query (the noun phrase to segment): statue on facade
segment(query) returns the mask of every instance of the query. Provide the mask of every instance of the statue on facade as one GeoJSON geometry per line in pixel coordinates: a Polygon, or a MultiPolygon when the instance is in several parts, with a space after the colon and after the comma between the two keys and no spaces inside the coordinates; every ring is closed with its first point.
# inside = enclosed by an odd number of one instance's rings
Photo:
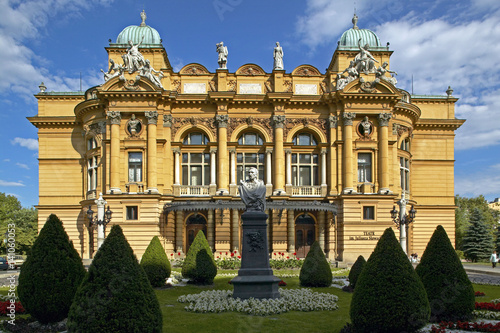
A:
{"type": "Polygon", "coordinates": [[[112,78],[118,76],[119,76],[123,73],[124,69],[122,65],[116,64],[113,59],[110,59],[110,65],[108,71],[109,72],[104,72],[101,68],[101,72],[103,72],[105,81],[107,81],[112,78]]]}
{"type": "Polygon", "coordinates": [[[274,62],[273,69],[276,70],[282,70],[284,69],[283,58],[284,55],[283,50],[279,43],[280,42],[276,42],[276,46],[274,49],[274,62]]]}
{"type": "Polygon", "coordinates": [[[356,68],[356,64],[354,61],[350,61],[350,66],[340,73],[338,73],[337,78],[337,90],[341,90],[342,89],[349,83],[353,81],[357,78],[359,74],[356,68]],[[347,77],[342,74],[346,73],[346,71],[348,75],[347,77]]]}
{"type": "Polygon", "coordinates": [[[385,62],[381,65],[383,66],[379,66],[376,71],[376,77],[391,83],[391,84],[396,85],[397,81],[397,79],[393,76],[389,77],[384,74],[388,73],[396,75],[397,75],[397,72],[387,69],[388,64],[389,63],[385,62]]]}
{"type": "Polygon", "coordinates": [[[368,50],[370,45],[366,44],[365,43],[365,47],[361,46],[361,39],[362,41],[361,37],[358,41],[358,46],[360,50],[360,52],[355,56],[354,61],[355,61],[358,72],[362,72],[366,74],[375,72],[375,62],[379,63],[378,62],[372,55],[368,50]]]}
{"type": "Polygon", "coordinates": [[[363,131],[362,135],[363,134],[366,138],[367,137],[371,134],[371,124],[369,121],[369,120],[368,116],[365,116],[364,120],[360,123],[362,127],[363,131]]]}
{"type": "Polygon", "coordinates": [[[227,47],[223,45],[223,42],[221,42],[216,44],[216,50],[218,54],[218,59],[219,69],[227,69],[227,60],[228,52],[227,47]]]}
{"type": "Polygon", "coordinates": [[[246,211],[257,211],[264,212],[265,208],[265,201],[266,187],[263,181],[258,178],[258,170],[253,167],[248,170],[248,179],[245,181],[242,180],[239,188],[240,196],[246,207],[246,211]]]}
{"type": "Polygon", "coordinates": [[[129,48],[127,49],[127,53],[122,56],[124,62],[124,66],[125,70],[128,70],[129,74],[131,74],[141,69],[145,64],[145,60],[143,56],[139,51],[139,47],[144,39],[144,36],[142,36],[141,40],[138,44],[134,45],[132,40],[129,40],[129,48]]]}
{"type": "Polygon", "coordinates": [[[137,119],[136,118],[135,114],[132,114],[131,118],[128,123],[130,133],[132,134],[130,135],[136,135],[138,131],[139,129],[140,131],[139,124],[140,126],[140,121],[137,119]]]}
{"type": "Polygon", "coordinates": [[[161,71],[157,71],[152,68],[149,60],[145,60],[144,66],[141,68],[140,72],[140,76],[146,77],[150,80],[156,85],[161,88],[163,88],[162,85],[161,80],[163,77],[163,72],[161,71]],[[158,77],[157,77],[152,73],[158,74],[158,77]]]}

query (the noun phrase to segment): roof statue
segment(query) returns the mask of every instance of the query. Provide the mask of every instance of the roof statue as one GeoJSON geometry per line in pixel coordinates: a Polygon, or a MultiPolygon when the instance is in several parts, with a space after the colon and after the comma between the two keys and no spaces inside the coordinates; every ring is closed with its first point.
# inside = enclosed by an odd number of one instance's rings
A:
{"type": "Polygon", "coordinates": [[[342,89],[349,83],[355,80],[359,75],[359,74],[356,68],[356,63],[352,60],[349,67],[344,70],[344,71],[337,74],[337,90],[341,90],[342,89]],[[342,74],[346,73],[346,71],[348,75],[347,77],[342,74]]]}
{"type": "Polygon", "coordinates": [[[222,40],[221,42],[216,44],[216,50],[218,54],[218,59],[219,69],[227,69],[227,61],[228,51],[227,46],[224,46],[222,40]]]}
{"type": "Polygon", "coordinates": [[[141,27],[145,27],[146,25],[145,21],[147,17],[144,8],[143,10],[140,14],[141,18],[142,21],[140,25],[141,27]]]}
{"type": "Polygon", "coordinates": [[[369,51],[369,44],[367,43],[363,46],[361,46],[361,40],[363,39],[359,38],[358,43],[358,47],[360,51],[354,58],[358,72],[362,72],[366,74],[371,73],[375,73],[376,69],[375,68],[375,62],[379,63],[372,55],[369,51]]]}
{"type": "Polygon", "coordinates": [[[121,76],[123,74],[124,70],[123,66],[115,63],[113,59],[109,59],[110,63],[109,67],[108,72],[104,72],[101,68],[101,72],[103,72],[105,80],[106,81],[107,81],[112,78],[117,76],[121,76]]]}
{"type": "Polygon", "coordinates": [[[283,58],[284,55],[283,50],[279,43],[280,42],[276,42],[276,46],[274,49],[274,62],[273,69],[276,70],[282,70],[284,69],[283,58]]]}
{"type": "Polygon", "coordinates": [[[266,191],[266,187],[263,181],[258,178],[258,170],[253,167],[248,170],[248,179],[245,181],[241,180],[241,184],[239,187],[240,196],[246,207],[246,211],[259,211],[264,212],[266,205],[265,197],[266,191]]]}
{"type": "Polygon", "coordinates": [[[387,69],[388,64],[389,63],[385,62],[381,65],[383,66],[379,66],[376,71],[376,77],[391,83],[391,84],[396,85],[397,81],[397,79],[393,76],[389,77],[384,74],[389,73],[396,75],[397,75],[397,72],[387,69]]]}
{"type": "Polygon", "coordinates": [[[353,27],[353,29],[359,29],[359,27],[357,26],[358,18],[358,17],[355,13],[352,19],[353,27]]]}

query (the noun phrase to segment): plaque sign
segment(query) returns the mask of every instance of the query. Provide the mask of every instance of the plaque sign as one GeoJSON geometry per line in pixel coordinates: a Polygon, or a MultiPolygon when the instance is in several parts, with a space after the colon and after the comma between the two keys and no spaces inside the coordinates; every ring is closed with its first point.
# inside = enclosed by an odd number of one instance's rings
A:
{"type": "Polygon", "coordinates": [[[239,86],[239,93],[242,94],[262,94],[262,88],[261,84],[255,83],[241,83],[239,86]]]}
{"type": "Polygon", "coordinates": [[[317,95],[318,93],[318,91],[317,84],[295,84],[295,94],[300,95],[317,95]]]}
{"type": "Polygon", "coordinates": [[[206,92],[206,84],[204,83],[184,83],[184,93],[189,94],[205,94],[206,92]]]}

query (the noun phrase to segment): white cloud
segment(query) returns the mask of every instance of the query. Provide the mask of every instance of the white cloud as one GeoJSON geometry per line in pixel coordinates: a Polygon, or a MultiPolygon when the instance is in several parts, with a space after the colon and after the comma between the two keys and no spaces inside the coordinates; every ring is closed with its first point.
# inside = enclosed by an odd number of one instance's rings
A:
{"type": "Polygon", "coordinates": [[[468,195],[477,196],[482,194],[486,196],[491,195],[497,195],[500,187],[500,175],[498,171],[490,170],[492,172],[481,172],[470,174],[465,177],[455,177],[455,193],[462,195],[468,195]]]}
{"type": "Polygon", "coordinates": [[[26,138],[21,138],[17,137],[10,141],[14,145],[18,144],[23,147],[27,148],[30,150],[38,150],[38,142],[36,139],[26,138]]]}
{"type": "Polygon", "coordinates": [[[9,162],[12,160],[8,159],[4,159],[3,162],[9,162]]]}
{"type": "Polygon", "coordinates": [[[28,165],[21,163],[16,163],[16,167],[17,166],[20,168],[27,169],[25,170],[30,170],[30,167],[29,169],[28,165]]]}
{"type": "Polygon", "coordinates": [[[20,187],[24,187],[25,185],[20,181],[17,182],[9,181],[0,180],[0,186],[20,187]]]}

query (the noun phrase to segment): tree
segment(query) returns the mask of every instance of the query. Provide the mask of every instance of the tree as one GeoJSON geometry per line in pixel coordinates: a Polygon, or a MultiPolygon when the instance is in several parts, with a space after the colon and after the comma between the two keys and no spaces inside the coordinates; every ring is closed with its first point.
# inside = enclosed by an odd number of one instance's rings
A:
{"type": "Polygon", "coordinates": [[[444,228],[440,225],[438,225],[431,238],[421,258],[420,264],[416,267],[416,271],[425,287],[431,308],[431,321],[436,322],[446,321],[469,320],[475,307],[475,298],[473,286],[468,277],[463,266],[452,245],[444,228]]]}
{"type": "Polygon", "coordinates": [[[160,242],[158,236],[154,236],[141,259],[140,265],[144,270],[150,282],[153,287],[160,287],[165,285],[166,279],[170,276],[171,270],[170,263],[160,242]]]}
{"type": "Polygon", "coordinates": [[[495,249],[498,255],[500,252],[500,227],[497,227],[496,230],[495,235],[496,233],[495,244],[495,249]]]}
{"type": "Polygon", "coordinates": [[[77,289],[85,274],[85,270],[83,266],[82,261],[65,231],[61,221],[53,213],[47,220],[32,248],[22,268],[19,278],[18,292],[20,300],[26,310],[41,323],[48,323],[57,322],[67,317],[68,312],[77,289]]]}
{"type": "Polygon", "coordinates": [[[190,279],[190,281],[196,284],[212,284],[214,279],[217,274],[217,267],[208,243],[203,232],[198,232],[193,242],[190,246],[182,267],[182,275],[186,278],[190,279]]]}
{"type": "Polygon", "coordinates": [[[332,283],[332,274],[330,266],[319,244],[316,240],[311,246],[309,251],[301,268],[299,276],[300,284],[301,286],[318,287],[329,287],[332,283]]]}
{"type": "Polygon", "coordinates": [[[483,212],[478,208],[473,208],[469,221],[470,225],[463,239],[462,248],[466,259],[476,262],[476,261],[488,259],[494,247],[493,236],[490,232],[486,224],[483,212]]]}
{"type": "Polygon", "coordinates": [[[153,289],[144,271],[139,264],[119,225],[114,225],[107,237],[96,254],[89,269],[76,294],[68,316],[67,328],[71,332],[162,332],[162,316],[159,304],[153,289]]]}
{"type": "Polygon", "coordinates": [[[0,236],[2,239],[0,243],[0,253],[5,253],[6,246],[3,240],[6,231],[13,228],[8,228],[9,223],[10,224],[15,226],[16,253],[27,253],[33,244],[37,236],[37,231],[38,213],[36,209],[32,208],[23,208],[17,198],[11,195],[7,195],[0,192],[0,236]]]}
{"type": "Polygon", "coordinates": [[[351,288],[354,289],[357,281],[361,272],[363,269],[366,262],[366,261],[362,255],[360,255],[352,266],[348,276],[351,288]]]}
{"type": "Polygon", "coordinates": [[[365,265],[357,281],[351,303],[350,314],[353,332],[414,332],[425,325],[429,321],[430,311],[429,302],[423,285],[406,255],[403,251],[392,229],[388,228],[379,240],[374,250],[365,265]]]}

